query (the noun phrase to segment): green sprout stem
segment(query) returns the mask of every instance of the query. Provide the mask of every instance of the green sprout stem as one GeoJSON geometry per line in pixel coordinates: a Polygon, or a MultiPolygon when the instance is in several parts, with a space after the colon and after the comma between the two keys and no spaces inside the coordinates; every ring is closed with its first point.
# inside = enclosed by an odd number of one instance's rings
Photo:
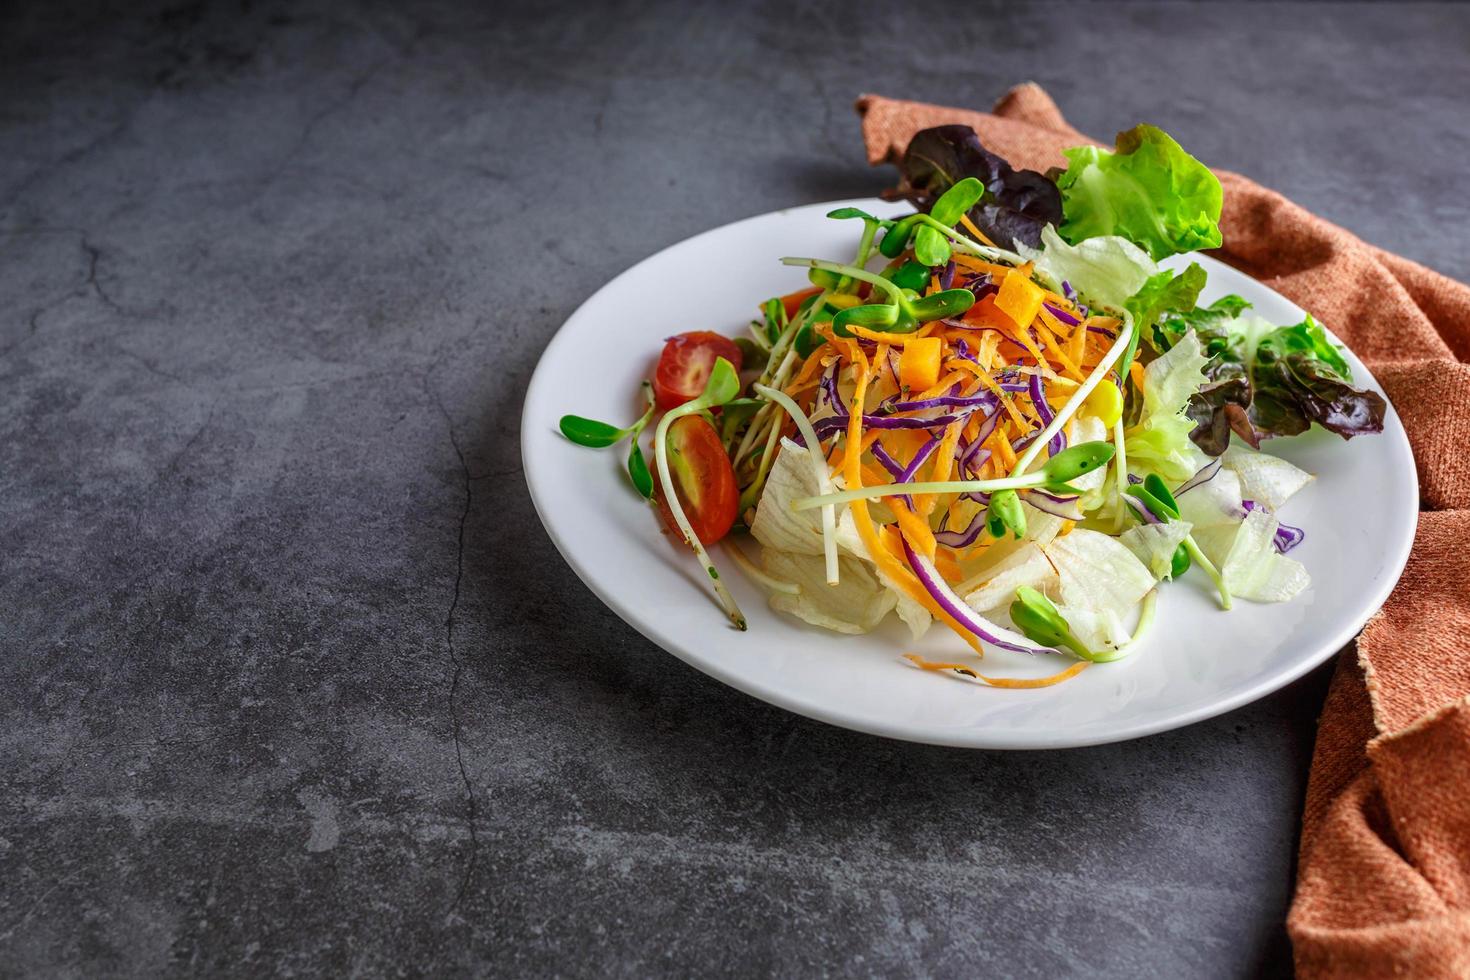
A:
{"type": "MultiPolygon", "coordinates": [[[[773,388],[757,385],[752,389],[757,393],[768,398],[786,412],[794,421],[804,440],[819,488],[825,491],[831,489],[830,471],[815,430],[807,416],[793,400],[783,392],[773,388]]],[[[827,582],[830,586],[839,584],[839,569],[836,542],[835,506],[831,503],[822,505],[821,519],[827,582]]]]}
{"type": "Polygon", "coordinates": [[[1115,518],[1114,534],[1122,532],[1127,509],[1121,502],[1121,497],[1128,489],[1125,435],[1121,415],[1114,425],[1113,434],[1116,451],[1115,459],[1116,491],[1119,497],[1119,508],[1115,518]]]}
{"type": "MultiPolygon", "coordinates": [[[[768,398],[767,403],[757,411],[732,457],[732,465],[738,465],[757,444],[766,431],[767,425],[773,421],[775,411],[768,398]]],[[[794,350],[788,350],[776,372],[770,379],[763,378],[754,383],[758,386],[770,385],[778,388],[784,385],[794,367],[798,357],[794,350]]]]}
{"type": "Polygon", "coordinates": [[[1002,248],[987,246],[976,241],[935,219],[928,214],[921,213],[917,217],[919,222],[931,228],[980,257],[1009,263],[1019,266],[1025,261],[1019,254],[1002,248]]]}
{"type": "Polygon", "coordinates": [[[1117,339],[1081,385],[1073,393],[1063,407],[1056,412],[1052,421],[1032,442],[1020,457],[1012,471],[1013,476],[1024,474],[1039,454],[1080,408],[1122,354],[1129,342],[1133,329],[1131,318],[1125,318],[1123,327],[1117,339]]]}
{"type": "Polygon", "coordinates": [[[908,303],[900,287],[880,275],[856,267],[813,258],[783,257],[780,261],[784,264],[790,266],[814,268],[866,282],[884,291],[894,303],[902,307],[908,303]]]}
{"type": "Polygon", "coordinates": [[[1219,594],[1222,608],[1227,611],[1232,608],[1232,597],[1223,580],[1222,574],[1203,552],[1190,534],[1184,538],[1183,544],[1190,555],[1195,564],[1202,568],[1215,584],[1219,594]]]}
{"type": "Polygon", "coordinates": [[[857,500],[875,499],[888,496],[914,494],[938,494],[980,492],[987,493],[1001,490],[1045,487],[1052,484],[1043,472],[989,480],[969,481],[927,481],[873,485],[816,496],[797,499],[791,505],[793,510],[800,511],[828,505],[842,504],[857,500]]]}
{"type": "Polygon", "coordinates": [[[686,543],[691,547],[712,583],[722,607],[733,625],[741,631],[747,630],[747,623],[736,601],[724,583],[703,545],[693,530],[678,498],[668,463],[667,438],[671,425],[680,418],[704,412],[713,405],[725,403],[738,394],[739,382],[729,362],[720,357],[716,361],[703,395],[664,414],[656,430],[654,440],[655,462],[667,506],[686,543]]]}
{"type": "Polygon", "coordinates": [[[1156,587],[1143,598],[1138,624],[1129,640],[1115,649],[1096,653],[1092,659],[1098,663],[1112,662],[1123,658],[1131,653],[1150,630],[1155,620],[1158,591],[1156,587]]]}

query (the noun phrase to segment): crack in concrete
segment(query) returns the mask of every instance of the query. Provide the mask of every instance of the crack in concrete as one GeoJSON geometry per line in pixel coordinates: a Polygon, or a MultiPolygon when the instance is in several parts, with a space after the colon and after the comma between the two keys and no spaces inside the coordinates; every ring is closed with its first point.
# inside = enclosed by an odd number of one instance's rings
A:
{"type": "Polygon", "coordinates": [[[120,354],[136,362],[151,374],[185,386],[190,386],[190,382],[185,378],[162,369],[150,359],[120,345],[114,345],[114,349],[120,354]]]}
{"type": "Polygon", "coordinates": [[[131,110],[120,120],[89,141],[61,155],[52,162],[33,170],[9,189],[0,205],[0,212],[7,212],[19,202],[23,196],[44,179],[55,176],[58,171],[81,160],[97,149],[122,135],[130,127],[132,114],[131,110]]]}
{"type": "Polygon", "coordinates": [[[464,665],[457,652],[454,641],[454,619],[459,603],[463,576],[465,531],[473,501],[472,478],[451,417],[438,394],[431,389],[431,394],[446,424],[451,443],[461,468],[464,488],[464,503],[458,526],[456,552],[456,571],[452,597],[446,620],[446,642],[452,669],[449,702],[452,735],[457,766],[464,786],[467,804],[467,824],[470,850],[455,896],[448,909],[451,914],[460,904],[478,866],[479,844],[477,829],[478,804],[464,760],[460,718],[457,701],[464,665]]]}
{"type": "Polygon", "coordinates": [[[101,250],[91,244],[84,235],[81,242],[81,246],[89,258],[88,271],[86,281],[102,302],[120,316],[128,316],[127,312],[111,297],[101,284],[97,276],[99,262],[102,255],[101,250]]]}
{"type": "Polygon", "coordinates": [[[320,109],[309,118],[293,144],[270,174],[263,180],[263,186],[267,188],[273,185],[305,148],[319,125],[328,118],[350,105],[373,77],[386,65],[386,61],[379,61],[366,69],[349,83],[347,92],[320,109]]]}
{"type": "Polygon", "coordinates": [[[22,336],[0,349],[0,357],[5,357],[27,342],[36,335],[39,329],[39,319],[50,307],[43,307],[34,311],[28,319],[29,330],[22,336]]]}

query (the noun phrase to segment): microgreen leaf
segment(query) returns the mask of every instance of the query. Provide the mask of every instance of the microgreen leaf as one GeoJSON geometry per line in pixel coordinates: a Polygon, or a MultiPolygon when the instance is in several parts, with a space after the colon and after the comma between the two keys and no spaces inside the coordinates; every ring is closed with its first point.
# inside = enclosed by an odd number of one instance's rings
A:
{"type": "Polygon", "coordinates": [[[850,219],[857,218],[878,223],[882,220],[858,208],[854,207],[841,207],[830,212],[825,216],[832,219],[850,219]]]}
{"type": "Polygon", "coordinates": [[[910,215],[889,227],[879,245],[879,250],[881,254],[890,259],[898,257],[904,250],[908,244],[909,239],[918,220],[918,215],[910,215]]]}
{"type": "Polygon", "coordinates": [[[768,341],[774,343],[788,324],[785,308],[779,297],[773,297],[764,304],[763,310],[768,341]]]}
{"type": "Polygon", "coordinates": [[[867,304],[839,311],[834,317],[832,322],[834,332],[840,337],[852,337],[849,327],[858,326],[881,331],[891,330],[899,321],[900,310],[898,306],[889,304],[867,304]]]}
{"type": "Polygon", "coordinates": [[[970,289],[954,288],[935,293],[916,300],[910,304],[908,312],[919,322],[927,322],[961,315],[975,303],[975,295],[970,289]]]}
{"type": "Polygon", "coordinates": [[[1176,580],[1188,571],[1192,563],[1188,548],[1182,542],[1176,549],[1171,559],[1170,578],[1176,580]]]}
{"type": "Polygon", "coordinates": [[[1049,483],[1064,483],[1077,477],[1106,465],[1113,457],[1115,449],[1112,444],[1100,441],[1079,444],[1062,451],[1049,459],[1041,471],[1049,483]]]}
{"type": "Polygon", "coordinates": [[[629,434],[629,429],[618,428],[607,423],[574,415],[566,415],[561,418],[559,425],[561,431],[566,438],[576,444],[593,448],[601,448],[613,445],[629,434]]]}
{"type": "Polygon", "coordinates": [[[1165,511],[1161,515],[1175,520],[1179,519],[1180,512],[1177,502],[1165,483],[1157,474],[1150,474],[1144,479],[1143,487],[1165,511]]]}
{"type": "Polygon", "coordinates": [[[1097,656],[1078,640],[1072,632],[1069,624],[1052,601],[1031,586],[1020,586],[1016,591],[1016,598],[1008,609],[1013,623],[1022,633],[1035,642],[1054,647],[1066,647],[1082,659],[1094,660],[1097,656]]]}
{"type": "Polygon", "coordinates": [[[930,267],[919,261],[911,260],[886,275],[893,282],[902,288],[920,291],[927,287],[932,274],[930,267]]]}
{"type": "Polygon", "coordinates": [[[646,499],[652,498],[654,489],[652,478],[640,446],[636,438],[632,444],[627,465],[629,475],[632,483],[639,493],[646,499]]]}
{"type": "Polygon", "coordinates": [[[1017,492],[1012,489],[1005,489],[992,493],[988,507],[987,525],[993,537],[1002,538],[1007,530],[1012,531],[1018,540],[1025,536],[1027,525],[1025,515],[1017,492]]]}
{"type": "Polygon", "coordinates": [[[934,228],[926,224],[919,227],[913,238],[914,253],[917,260],[927,266],[939,266],[949,261],[951,250],[948,240],[934,228]]]}

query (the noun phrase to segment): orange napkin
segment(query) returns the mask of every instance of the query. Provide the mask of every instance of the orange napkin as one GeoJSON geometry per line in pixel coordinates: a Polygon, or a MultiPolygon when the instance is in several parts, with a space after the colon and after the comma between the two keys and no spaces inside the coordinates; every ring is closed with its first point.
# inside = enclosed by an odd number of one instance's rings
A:
{"type": "MultiPolygon", "coordinates": [[[[1288,921],[1298,972],[1303,977],[1354,976],[1470,977],[1470,367],[1459,359],[1470,358],[1470,287],[1377,248],[1239,175],[1219,172],[1224,191],[1220,258],[1283,293],[1325,323],[1365,361],[1384,386],[1408,431],[1418,468],[1423,510],[1410,563],[1392,597],[1339,659],[1321,720],[1303,818],[1298,883],[1288,921]]],[[[1010,90],[989,113],[863,95],[857,102],[870,164],[896,162],[917,130],[951,122],[971,125],[987,147],[1019,167],[1041,170],[1066,164],[1059,150],[1091,140],[1071,128],[1043,89],[1028,83],[1010,90]]]]}

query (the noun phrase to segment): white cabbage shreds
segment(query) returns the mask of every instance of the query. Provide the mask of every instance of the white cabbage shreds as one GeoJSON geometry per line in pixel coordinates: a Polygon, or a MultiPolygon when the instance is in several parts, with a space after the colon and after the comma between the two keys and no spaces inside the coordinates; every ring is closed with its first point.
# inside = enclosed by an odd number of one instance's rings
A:
{"type": "Polygon", "coordinates": [[[771,469],[751,527],[751,534],[767,549],[801,555],[822,555],[824,551],[819,508],[795,512],[790,504],[797,499],[819,495],[821,491],[806,451],[790,440],[783,438],[776,460],[771,469]]]}
{"type": "Polygon", "coordinates": [[[772,608],[795,616],[813,625],[845,634],[865,633],[874,629],[895,606],[895,594],[879,583],[868,563],[846,556],[839,557],[841,583],[835,586],[827,584],[824,558],[820,556],[795,554],[767,548],[762,550],[765,569],[771,576],[796,584],[800,590],[798,594],[773,593],[768,600],[772,608]]]}
{"type": "Polygon", "coordinates": [[[1119,539],[1149,571],[1155,579],[1162,580],[1170,575],[1173,557],[1179,546],[1192,530],[1188,522],[1177,520],[1162,524],[1149,524],[1132,527],[1122,533],[1119,539]]]}
{"type": "Polygon", "coordinates": [[[1310,583],[1310,577],[1301,563],[1275,552],[1273,538],[1279,523],[1275,515],[1261,508],[1250,512],[1237,527],[1221,526],[1196,532],[1196,541],[1219,568],[1226,588],[1235,597],[1262,602],[1278,602],[1290,600],[1310,583]]]}
{"type": "Polygon", "coordinates": [[[1157,583],[1149,571],[1126,546],[1106,534],[1075,528],[1071,533],[1057,538],[1043,549],[1058,573],[1059,609],[1067,619],[1078,639],[1093,650],[1114,649],[1128,641],[1130,612],[1157,583]]]}
{"type": "Polygon", "coordinates": [[[797,582],[803,590],[796,596],[774,594],[770,600],[772,607],[842,633],[868,632],[891,611],[895,610],[917,640],[927,631],[932,619],[926,609],[884,579],[873,565],[847,507],[839,507],[836,538],[839,549],[839,586],[827,585],[824,562],[814,560],[823,554],[819,509],[794,511],[790,505],[797,499],[818,495],[817,480],[805,450],[790,440],[783,440],[757,507],[750,532],[762,546],[766,571],[775,577],[797,582]]]}
{"type": "Polygon", "coordinates": [[[988,571],[988,578],[978,587],[964,596],[966,603],[979,612],[986,612],[1008,606],[1014,601],[1017,589],[1023,586],[1029,586],[1043,592],[1054,592],[1058,579],[1056,571],[1037,543],[1028,542],[988,571]]]}
{"type": "Polygon", "coordinates": [[[1290,463],[1271,454],[1232,445],[1226,451],[1223,457],[1223,466],[1238,476],[1242,497],[1264,504],[1274,510],[1278,509],[1315,477],[1290,463]]]}
{"type": "Polygon", "coordinates": [[[1213,478],[1181,494],[1177,499],[1181,519],[1191,524],[1195,531],[1197,540],[1202,529],[1222,526],[1232,527],[1240,522],[1246,512],[1243,506],[1239,477],[1232,471],[1222,468],[1213,478]]]}

